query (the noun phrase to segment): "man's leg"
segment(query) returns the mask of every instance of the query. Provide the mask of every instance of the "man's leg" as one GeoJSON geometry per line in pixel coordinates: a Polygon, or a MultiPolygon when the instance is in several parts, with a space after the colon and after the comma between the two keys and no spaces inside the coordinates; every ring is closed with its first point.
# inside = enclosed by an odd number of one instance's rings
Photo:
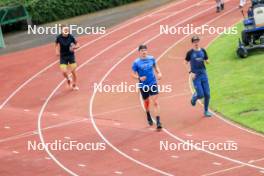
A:
{"type": "Polygon", "coordinates": [[[72,88],[75,90],[79,90],[78,86],[77,85],[77,76],[76,72],[77,64],[75,63],[71,63],[73,64],[70,64],[72,76],[73,77],[73,81],[72,88]]]}
{"type": "Polygon", "coordinates": [[[195,92],[192,97],[191,102],[192,105],[195,106],[198,99],[200,99],[204,98],[204,93],[202,85],[200,76],[197,75],[195,79],[193,81],[193,85],[195,89],[195,92]]]}
{"type": "Polygon", "coordinates": [[[154,107],[154,114],[156,118],[157,125],[157,129],[160,130],[162,127],[160,120],[160,108],[158,100],[158,92],[159,94],[158,86],[159,85],[155,84],[151,86],[150,93],[150,98],[153,103],[154,107]]]}
{"type": "Polygon", "coordinates": [[[239,7],[242,8],[244,6],[243,1],[244,0],[240,0],[240,2],[239,7]]]}
{"type": "Polygon", "coordinates": [[[202,85],[204,93],[204,108],[205,116],[210,117],[211,117],[211,112],[210,114],[209,109],[210,93],[210,89],[209,82],[207,76],[205,76],[202,81],[202,85]]]}
{"type": "Polygon", "coordinates": [[[240,4],[239,7],[242,8],[244,8],[242,7],[246,4],[246,0],[240,0],[240,4]]]}
{"type": "Polygon", "coordinates": [[[153,123],[150,112],[149,107],[149,102],[150,102],[149,98],[148,98],[144,100],[144,106],[147,116],[147,120],[149,125],[152,126],[153,124],[153,123]]]}
{"type": "Polygon", "coordinates": [[[156,116],[157,128],[157,129],[161,129],[162,128],[160,120],[160,108],[158,100],[158,94],[154,95],[153,95],[150,97],[153,103],[154,107],[154,115],[156,116]]]}
{"type": "Polygon", "coordinates": [[[67,83],[70,87],[71,84],[71,81],[69,75],[68,74],[67,65],[65,64],[60,64],[60,68],[63,75],[67,81],[67,83]]]}
{"type": "Polygon", "coordinates": [[[221,10],[224,10],[224,0],[220,0],[220,3],[221,5],[220,4],[221,10]]]}
{"type": "Polygon", "coordinates": [[[149,107],[149,102],[150,102],[149,98],[149,94],[147,90],[143,90],[143,88],[140,88],[140,91],[144,102],[144,106],[147,117],[148,124],[151,126],[153,125],[153,123],[150,112],[149,107]]]}
{"type": "Polygon", "coordinates": [[[144,107],[146,112],[149,112],[149,98],[148,98],[144,100],[144,107]]]}
{"type": "Polygon", "coordinates": [[[216,0],[216,11],[217,13],[221,11],[221,0],[216,0]]]}

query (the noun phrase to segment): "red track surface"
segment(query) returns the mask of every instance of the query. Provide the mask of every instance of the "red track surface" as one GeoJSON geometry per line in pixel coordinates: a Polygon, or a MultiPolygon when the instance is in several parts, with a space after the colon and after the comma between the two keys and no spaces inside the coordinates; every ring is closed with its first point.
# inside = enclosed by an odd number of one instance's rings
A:
{"type": "MultiPolygon", "coordinates": [[[[225,11],[220,14],[215,14],[214,1],[185,0],[170,5],[135,18],[111,30],[111,34],[100,38],[93,42],[99,36],[85,36],[78,39],[83,44],[90,42],[89,46],[82,48],[77,54],[78,61],[80,66],[78,71],[80,91],[73,92],[66,89],[59,70],[56,63],[36,76],[34,75],[51,63],[55,61],[53,44],[3,56],[0,58],[1,77],[2,88],[0,93],[1,97],[0,114],[1,119],[0,148],[0,175],[109,175],[171,175],[188,176],[192,175],[243,176],[254,176],[263,175],[264,169],[264,139],[262,135],[255,134],[228,123],[216,117],[209,119],[202,118],[202,107],[198,106],[194,108],[190,106],[189,101],[191,94],[187,69],[183,59],[185,52],[191,47],[189,43],[189,36],[179,35],[159,35],[159,24],[183,26],[190,24],[200,25],[208,23],[213,26],[230,26],[241,20],[241,14],[236,8],[237,2],[233,0],[227,2],[225,11]],[[164,76],[161,84],[173,84],[173,93],[161,93],[160,98],[162,112],[161,116],[165,129],[159,133],[146,126],[145,115],[140,104],[139,97],[136,93],[101,93],[93,91],[93,83],[114,84],[122,82],[134,83],[129,74],[132,61],[138,56],[134,48],[143,42],[147,42],[152,54],[159,59],[159,64],[164,76]],[[89,142],[107,142],[108,144],[105,151],[27,151],[27,140],[40,142],[40,139],[46,142],[74,140],[84,143],[89,142]],[[198,142],[204,140],[216,143],[228,141],[234,141],[238,143],[238,151],[160,151],[158,143],[163,140],[176,143],[191,140],[198,142]]],[[[202,37],[204,47],[217,36],[208,34],[202,37]]]]}

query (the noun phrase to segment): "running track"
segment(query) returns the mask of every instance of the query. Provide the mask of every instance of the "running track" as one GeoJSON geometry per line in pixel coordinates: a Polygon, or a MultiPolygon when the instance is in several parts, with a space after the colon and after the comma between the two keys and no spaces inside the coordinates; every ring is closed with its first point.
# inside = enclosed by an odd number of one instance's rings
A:
{"type": "MultiPolygon", "coordinates": [[[[241,14],[236,8],[237,2],[233,0],[227,2],[225,11],[220,14],[215,14],[214,0],[182,0],[170,4],[132,19],[109,30],[105,36],[85,36],[78,38],[83,47],[77,52],[79,66],[78,70],[80,91],[74,92],[67,90],[58,68],[54,54],[53,44],[48,45],[2,56],[0,60],[1,74],[0,80],[2,84],[0,100],[1,131],[0,136],[0,152],[1,160],[0,175],[129,175],[152,175],[207,176],[211,175],[222,176],[255,176],[264,175],[264,140],[262,135],[250,131],[224,120],[218,115],[210,119],[202,118],[202,107],[198,105],[194,108],[189,105],[191,91],[187,69],[183,59],[185,53],[190,46],[190,36],[178,35],[159,35],[159,24],[166,24],[173,26],[183,26],[187,24],[221,26],[231,26],[241,20],[241,14]],[[157,58],[163,74],[162,84],[172,84],[173,92],[160,94],[160,102],[162,110],[161,116],[165,129],[159,133],[153,128],[146,126],[145,117],[138,94],[134,93],[103,93],[94,91],[92,83],[115,84],[122,82],[134,83],[129,74],[131,63],[137,56],[136,47],[141,43],[147,43],[153,55],[157,58]],[[84,143],[89,142],[104,142],[108,144],[105,151],[51,151],[47,149],[42,151],[27,151],[27,144],[28,140],[40,142],[52,142],[56,140],[66,141],[73,140],[84,143]],[[159,151],[159,143],[162,139],[174,143],[185,142],[185,140],[219,142],[234,141],[238,143],[238,151],[210,151],[206,150],[178,151],[159,151]]],[[[202,42],[205,47],[218,36],[204,35],[202,42]]]]}

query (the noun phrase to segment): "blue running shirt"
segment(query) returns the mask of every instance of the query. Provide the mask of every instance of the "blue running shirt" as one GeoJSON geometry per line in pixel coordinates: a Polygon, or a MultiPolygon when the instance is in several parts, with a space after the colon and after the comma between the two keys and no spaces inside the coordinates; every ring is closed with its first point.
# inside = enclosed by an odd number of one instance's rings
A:
{"type": "Polygon", "coordinates": [[[148,56],[144,59],[138,58],[133,62],[132,69],[133,71],[138,73],[139,77],[147,76],[145,77],[148,78],[144,81],[140,81],[140,82],[142,86],[146,85],[147,86],[151,86],[157,83],[153,68],[154,67],[156,66],[156,62],[153,56],[148,56]]]}

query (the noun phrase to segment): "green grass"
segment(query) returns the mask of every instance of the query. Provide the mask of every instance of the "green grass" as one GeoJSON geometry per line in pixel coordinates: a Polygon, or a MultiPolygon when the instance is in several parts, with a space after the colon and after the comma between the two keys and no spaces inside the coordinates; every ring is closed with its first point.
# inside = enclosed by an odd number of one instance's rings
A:
{"type": "MultiPolygon", "coordinates": [[[[236,51],[238,43],[238,39],[240,36],[240,32],[236,35],[223,35],[210,45],[208,49],[209,59],[210,57],[210,65],[207,66],[210,81],[211,93],[211,100],[210,105],[213,110],[220,113],[229,119],[249,128],[253,129],[264,134],[264,51],[256,51],[250,54],[248,58],[244,59],[237,58],[236,51]]],[[[239,31],[242,31],[242,24],[238,24],[239,31]]]]}

